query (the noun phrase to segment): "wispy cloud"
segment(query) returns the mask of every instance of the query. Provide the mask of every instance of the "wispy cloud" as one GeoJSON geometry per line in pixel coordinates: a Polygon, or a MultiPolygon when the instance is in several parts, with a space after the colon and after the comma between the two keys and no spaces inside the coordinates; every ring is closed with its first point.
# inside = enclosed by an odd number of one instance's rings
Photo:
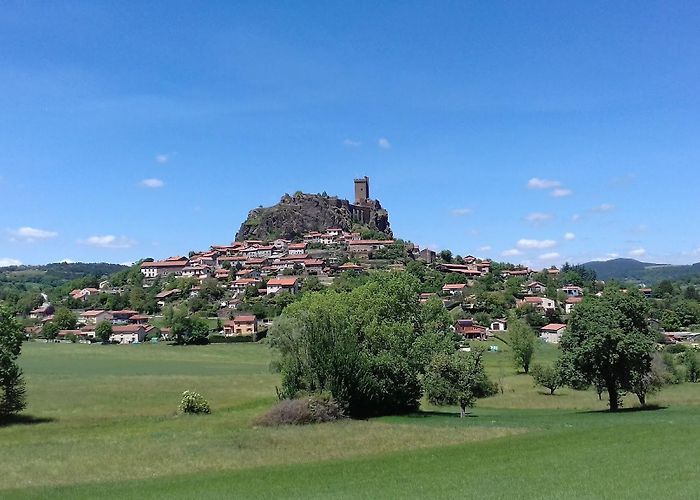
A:
{"type": "Polygon", "coordinates": [[[526,221],[533,224],[541,224],[549,221],[553,219],[553,214],[538,212],[529,213],[525,218],[526,221]]]}
{"type": "Polygon", "coordinates": [[[482,252],[487,252],[492,250],[492,247],[489,245],[480,246],[478,250],[482,252]]]}
{"type": "Polygon", "coordinates": [[[155,156],[155,161],[160,164],[164,164],[169,162],[172,155],[168,154],[159,154],[155,156]]]}
{"type": "Polygon", "coordinates": [[[517,256],[522,254],[523,253],[519,250],[515,248],[507,250],[506,250],[501,253],[502,256],[506,257],[517,256]]]}
{"type": "Polygon", "coordinates": [[[552,189],[551,196],[557,198],[567,197],[573,194],[573,192],[571,189],[563,188],[557,188],[553,190],[552,189]]]}
{"type": "Polygon", "coordinates": [[[549,189],[558,188],[562,185],[560,181],[543,179],[535,177],[528,180],[527,187],[530,189],[549,189]]]}
{"type": "Polygon", "coordinates": [[[347,138],[343,141],[343,145],[347,147],[359,147],[361,146],[361,142],[347,138]]]}
{"type": "Polygon", "coordinates": [[[6,258],[0,258],[0,267],[17,266],[22,265],[22,263],[19,259],[10,258],[4,257],[6,258]]]}
{"type": "Polygon", "coordinates": [[[378,141],[378,146],[383,149],[389,149],[391,148],[391,144],[388,139],[384,138],[380,138],[378,141]]]}
{"type": "Polygon", "coordinates": [[[574,222],[579,222],[581,219],[581,215],[579,214],[573,214],[571,217],[571,221],[574,222]]]}
{"type": "Polygon", "coordinates": [[[626,174],[618,177],[614,177],[610,180],[610,184],[615,187],[625,187],[630,185],[635,182],[636,178],[636,174],[626,174]]]}
{"type": "Polygon", "coordinates": [[[469,208],[459,208],[451,210],[451,215],[459,217],[469,215],[473,213],[473,210],[469,208]]]}
{"type": "Polygon", "coordinates": [[[599,213],[607,213],[612,211],[616,209],[615,205],[608,203],[603,203],[603,204],[593,207],[590,209],[592,212],[599,213]]]}
{"type": "Polygon", "coordinates": [[[164,182],[160,179],[154,178],[148,178],[150,179],[145,179],[140,182],[141,186],[149,188],[160,188],[164,186],[164,182]]]}
{"type": "Polygon", "coordinates": [[[568,241],[571,241],[575,239],[575,234],[572,232],[568,232],[564,234],[564,239],[568,241]]]}
{"type": "Polygon", "coordinates": [[[545,249],[554,247],[558,243],[554,240],[546,239],[547,240],[525,239],[520,239],[516,244],[517,248],[524,249],[545,249]]]}
{"type": "Polygon", "coordinates": [[[57,232],[25,226],[14,230],[10,230],[11,241],[21,241],[30,243],[39,240],[44,240],[53,238],[57,236],[57,232]]]}
{"type": "Polygon", "coordinates": [[[539,256],[540,261],[541,260],[551,260],[560,258],[560,254],[556,252],[548,252],[550,253],[545,253],[539,256]]]}
{"type": "Polygon", "coordinates": [[[646,255],[647,251],[643,248],[638,248],[634,249],[629,252],[629,256],[634,257],[641,257],[645,255],[646,255]]]}
{"type": "Polygon", "coordinates": [[[124,236],[106,235],[93,235],[83,240],[79,240],[79,243],[90,246],[102,248],[124,249],[132,247],[135,243],[135,241],[124,236]]]}

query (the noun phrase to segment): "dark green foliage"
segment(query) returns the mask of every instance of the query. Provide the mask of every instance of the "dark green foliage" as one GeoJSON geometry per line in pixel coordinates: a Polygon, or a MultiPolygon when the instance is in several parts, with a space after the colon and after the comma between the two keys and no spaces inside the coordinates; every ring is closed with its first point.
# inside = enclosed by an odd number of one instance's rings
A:
{"type": "Polygon", "coordinates": [[[21,325],[16,320],[8,307],[0,305],[0,418],[18,413],[25,408],[25,388],[21,370],[17,364],[17,360],[21,352],[23,334],[21,325]]]}
{"type": "Polygon", "coordinates": [[[52,322],[57,326],[59,330],[71,330],[76,328],[77,324],[77,317],[72,311],[65,307],[60,307],[56,309],[52,322]]]}
{"type": "Polygon", "coordinates": [[[697,356],[696,352],[690,349],[681,354],[682,362],[685,368],[686,372],[686,379],[690,382],[696,382],[700,381],[700,363],[697,356]]]}
{"type": "Polygon", "coordinates": [[[104,343],[108,342],[111,335],[113,331],[111,322],[107,321],[102,321],[97,324],[95,331],[95,335],[98,339],[104,343]]]}
{"type": "Polygon", "coordinates": [[[178,409],[181,413],[194,414],[207,414],[211,413],[209,404],[203,396],[196,392],[190,391],[183,392],[181,401],[178,409]]]}
{"type": "Polygon", "coordinates": [[[60,329],[56,323],[52,322],[48,322],[43,325],[42,330],[42,334],[44,338],[51,340],[55,339],[60,329]]]}
{"type": "Polygon", "coordinates": [[[271,331],[270,342],[280,355],[276,365],[282,375],[281,396],[290,400],[300,393],[328,391],[352,417],[409,412],[417,409],[422,392],[419,377],[427,360],[437,351],[454,351],[453,336],[442,331],[449,322],[447,312],[433,304],[421,306],[418,301],[418,281],[408,273],[377,273],[365,284],[348,292],[309,293],[287,308],[271,331]]]}
{"type": "Polygon", "coordinates": [[[606,292],[602,298],[589,297],[576,307],[570,319],[568,328],[561,341],[563,355],[562,360],[568,370],[576,370],[586,382],[604,386],[608,393],[610,409],[614,411],[619,408],[621,392],[632,389],[633,382],[648,373],[651,369],[652,351],[655,339],[647,324],[648,307],[644,298],[634,291],[624,294],[619,291],[611,290],[606,292]]]}
{"type": "Polygon", "coordinates": [[[457,352],[449,354],[443,352],[437,353],[427,367],[423,380],[423,384],[429,401],[436,405],[450,405],[457,404],[460,408],[460,417],[464,417],[467,409],[473,406],[478,398],[486,397],[497,393],[497,385],[489,381],[483,366],[483,349],[474,349],[470,352],[457,352]]]}

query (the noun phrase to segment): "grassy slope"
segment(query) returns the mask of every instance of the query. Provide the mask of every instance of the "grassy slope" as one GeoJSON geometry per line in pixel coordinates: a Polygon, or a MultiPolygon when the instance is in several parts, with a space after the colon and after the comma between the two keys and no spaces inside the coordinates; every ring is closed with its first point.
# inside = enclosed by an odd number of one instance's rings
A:
{"type": "MultiPolygon", "coordinates": [[[[612,415],[584,410],[605,408],[594,393],[567,391],[553,397],[540,394],[526,375],[514,375],[506,353],[487,355],[490,375],[501,379],[505,393],[480,403],[472,418],[461,420],[450,414],[426,414],[299,428],[264,429],[252,427],[252,420],[273,402],[276,377],[267,370],[269,352],[259,345],[223,345],[181,349],[162,345],[124,346],[52,345],[28,344],[23,359],[29,387],[31,416],[49,422],[0,428],[0,488],[9,496],[93,497],[116,491],[126,497],[274,496],[278,497],[341,496],[523,496],[534,497],[589,496],[691,496],[700,486],[696,473],[697,428],[700,385],[686,385],[666,390],[656,401],[671,405],[668,409],[612,415]],[[182,389],[200,390],[211,401],[215,414],[204,417],[176,416],[174,411],[182,389]]],[[[551,360],[557,355],[554,350],[542,349],[540,359],[551,360]]]]}

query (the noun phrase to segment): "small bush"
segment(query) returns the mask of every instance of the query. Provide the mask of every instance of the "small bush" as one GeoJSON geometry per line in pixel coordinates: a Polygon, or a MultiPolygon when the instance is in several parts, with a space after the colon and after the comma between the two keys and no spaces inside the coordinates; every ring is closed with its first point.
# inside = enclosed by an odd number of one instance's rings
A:
{"type": "Polygon", "coordinates": [[[345,418],[344,412],[336,400],[329,395],[325,394],[316,394],[313,395],[292,399],[283,400],[274,406],[266,413],[260,416],[256,421],[257,424],[265,426],[292,425],[301,425],[334,421],[345,418]]]}
{"type": "Polygon", "coordinates": [[[208,414],[211,412],[209,404],[200,394],[192,391],[185,391],[182,395],[182,399],[179,406],[179,410],[181,413],[196,414],[208,414]]]}
{"type": "Polygon", "coordinates": [[[562,385],[562,377],[557,367],[549,365],[541,365],[537,364],[532,367],[531,373],[535,383],[537,386],[541,386],[546,388],[550,391],[550,395],[553,395],[557,389],[562,385]]]}
{"type": "Polygon", "coordinates": [[[677,354],[682,353],[686,351],[686,346],[680,343],[675,343],[677,344],[670,344],[668,345],[664,348],[665,352],[668,352],[672,354],[677,354]]]}

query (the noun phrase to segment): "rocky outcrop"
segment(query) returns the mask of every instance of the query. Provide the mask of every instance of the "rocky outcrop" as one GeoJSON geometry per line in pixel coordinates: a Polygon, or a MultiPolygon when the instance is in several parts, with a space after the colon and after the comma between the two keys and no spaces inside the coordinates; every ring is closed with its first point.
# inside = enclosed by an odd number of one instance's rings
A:
{"type": "Polygon", "coordinates": [[[392,236],[387,213],[376,200],[369,200],[361,206],[353,205],[347,200],[329,196],[298,193],[292,196],[287,194],[282,197],[279,203],[273,206],[251,210],[236,235],[236,240],[257,239],[268,241],[278,238],[293,239],[298,238],[311,231],[323,231],[334,226],[349,231],[360,226],[379,231],[392,236]]]}

